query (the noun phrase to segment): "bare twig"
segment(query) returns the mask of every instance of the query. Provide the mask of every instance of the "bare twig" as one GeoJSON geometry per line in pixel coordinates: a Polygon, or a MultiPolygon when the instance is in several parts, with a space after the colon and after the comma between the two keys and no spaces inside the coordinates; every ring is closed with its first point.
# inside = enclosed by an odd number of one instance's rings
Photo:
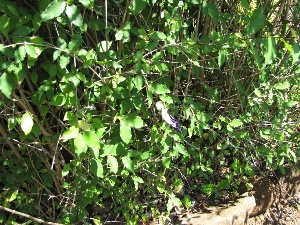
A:
{"type": "Polygon", "coordinates": [[[32,220],[39,223],[53,225],[63,225],[63,224],[51,222],[48,222],[38,218],[32,216],[15,210],[7,208],[3,206],[0,206],[0,210],[3,210],[8,212],[12,214],[15,214],[19,216],[24,217],[28,219],[32,220]]]}

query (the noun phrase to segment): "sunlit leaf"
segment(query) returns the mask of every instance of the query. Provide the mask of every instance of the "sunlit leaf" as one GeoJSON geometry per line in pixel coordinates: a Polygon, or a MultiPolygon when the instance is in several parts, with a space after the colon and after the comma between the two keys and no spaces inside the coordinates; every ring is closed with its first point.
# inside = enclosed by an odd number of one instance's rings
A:
{"type": "Polygon", "coordinates": [[[166,39],[166,35],[162,32],[160,31],[156,31],[152,33],[148,36],[153,40],[156,41],[161,41],[166,39]]]}
{"type": "Polygon", "coordinates": [[[61,55],[60,57],[59,64],[62,69],[66,68],[70,61],[70,56],[65,55],[61,55]]]}
{"type": "Polygon", "coordinates": [[[151,91],[152,89],[153,93],[160,94],[164,94],[172,92],[164,85],[162,84],[154,84],[152,85],[151,86],[151,91]]]}
{"type": "Polygon", "coordinates": [[[237,119],[234,119],[229,123],[231,127],[238,127],[243,125],[243,122],[241,120],[237,119]]]}
{"type": "Polygon", "coordinates": [[[23,115],[20,122],[21,126],[22,129],[26,136],[27,135],[31,132],[34,122],[33,124],[33,122],[32,115],[31,117],[30,113],[27,112],[24,114],[23,115]]]}
{"type": "Polygon", "coordinates": [[[7,196],[6,195],[6,200],[10,202],[14,201],[17,197],[18,195],[18,190],[17,190],[13,192],[7,196]]]}
{"type": "Polygon", "coordinates": [[[189,155],[185,148],[182,144],[178,143],[176,143],[174,147],[174,149],[175,149],[180,153],[187,156],[189,155]]]}
{"type": "Polygon", "coordinates": [[[63,177],[69,174],[70,170],[70,165],[68,162],[66,165],[65,163],[63,170],[62,171],[62,175],[63,177]]]}
{"type": "Polygon", "coordinates": [[[142,128],[144,125],[144,123],[142,119],[138,116],[129,116],[125,118],[125,123],[129,126],[133,128],[142,128]]]}
{"type": "Polygon", "coordinates": [[[91,159],[90,163],[90,167],[93,174],[100,178],[103,178],[104,176],[103,171],[103,167],[102,163],[100,159],[91,159]]]}
{"type": "Polygon", "coordinates": [[[140,91],[142,89],[143,85],[143,81],[142,77],[137,75],[133,80],[133,82],[138,91],[140,91]]]}
{"type": "Polygon", "coordinates": [[[131,131],[131,127],[125,123],[123,122],[121,122],[120,127],[120,136],[123,141],[127,144],[129,144],[129,143],[131,140],[132,136],[131,131]]]}
{"type": "Polygon", "coordinates": [[[290,108],[295,106],[299,103],[296,101],[290,100],[285,102],[284,101],[283,106],[286,107],[290,108]]]}
{"type": "Polygon", "coordinates": [[[129,156],[124,156],[126,157],[122,157],[122,161],[125,167],[126,168],[130,171],[133,171],[134,165],[133,167],[133,162],[129,156]]]}
{"type": "Polygon", "coordinates": [[[73,34],[72,38],[68,45],[68,47],[71,51],[78,50],[80,46],[82,43],[82,38],[80,34],[73,34]]]}
{"type": "Polygon", "coordinates": [[[213,184],[204,184],[202,187],[202,191],[208,195],[210,195],[216,188],[217,187],[213,184]]]}
{"type": "Polygon", "coordinates": [[[20,62],[24,60],[26,55],[26,52],[25,47],[26,46],[22,45],[15,51],[15,54],[14,52],[16,62],[20,62]]]}
{"type": "Polygon", "coordinates": [[[41,16],[43,20],[50,20],[54,18],[58,17],[62,14],[65,9],[66,5],[66,2],[63,0],[53,0],[55,1],[51,2],[45,10],[45,11],[42,12],[41,16]]]}
{"type": "Polygon", "coordinates": [[[61,139],[65,141],[70,139],[74,139],[78,134],[79,132],[79,128],[74,126],[69,127],[66,131],[64,131],[61,137],[61,139]]]}
{"type": "Polygon", "coordinates": [[[132,3],[132,5],[130,7],[134,15],[138,14],[140,12],[146,7],[147,3],[147,1],[145,0],[133,0],[132,3]]]}
{"type": "Polygon", "coordinates": [[[144,183],[143,179],[141,177],[134,175],[136,176],[132,176],[133,182],[134,180],[135,190],[138,190],[138,186],[140,183],[144,183]]]}
{"type": "Polygon", "coordinates": [[[95,131],[84,131],[83,134],[83,139],[85,143],[86,143],[88,147],[95,148],[100,148],[100,140],[98,136],[96,135],[95,131]]]}
{"type": "Polygon", "coordinates": [[[285,82],[275,84],[274,87],[275,89],[282,90],[288,89],[290,86],[290,85],[289,81],[283,81],[285,82]]]}
{"type": "Polygon", "coordinates": [[[73,24],[81,28],[83,27],[83,18],[80,12],[80,11],[76,5],[67,5],[65,11],[71,23],[72,24],[73,24]]]}
{"type": "Polygon", "coordinates": [[[75,138],[74,140],[74,144],[75,152],[77,156],[80,156],[81,154],[86,152],[88,147],[83,138],[83,136],[80,132],[75,138]]]}
{"type": "Polygon", "coordinates": [[[66,102],[66,97],[63,93],[59,93],[55,95],[54,95],[52,99],[51,100],[50,104],[54,105],[55,106],[63,106],[66,102]]]}
{"type": "Polygon", "coordinates": [[[13,83],[14,83],[11,77],[7,73],[3,73],[0,78],[0,91],[8,98],[10,98],[12,91],[13,87],[13,83]]]}
{"type": "Polygon", "coordinates": [[[118,163],[117,159],[113,156],[112,155],[108,155],[107,157],[107,161],[109,165],[112,172],[116,174],[118,171],[118,163]]]}
{"type": "Polygon", "coordinates": [[[35,47],[33,45],[29,44],[25,44],[25,50],[27,54],[33,58],[37,58],[38,56],[38,54],[35,47]]]}
{"type": "Polygon", "coordinates": [[[94,0],[79,0],[80,3],[85,7],[89,9],[91,9],[92,8],[94,4],[94,0]]]}

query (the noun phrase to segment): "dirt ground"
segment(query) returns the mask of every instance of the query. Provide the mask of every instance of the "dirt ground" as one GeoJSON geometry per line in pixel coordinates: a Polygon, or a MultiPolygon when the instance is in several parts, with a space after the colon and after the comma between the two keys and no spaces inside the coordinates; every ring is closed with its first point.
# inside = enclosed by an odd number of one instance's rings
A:
{"type": "Polygon", "coordinates": [[[285,199],[280,199],[274,202],[270,208],[263,214],[251,218],[247,221],[247,225],[300,225],[300,191],[299,193],[293,196],[291,196],[285,199]]]}

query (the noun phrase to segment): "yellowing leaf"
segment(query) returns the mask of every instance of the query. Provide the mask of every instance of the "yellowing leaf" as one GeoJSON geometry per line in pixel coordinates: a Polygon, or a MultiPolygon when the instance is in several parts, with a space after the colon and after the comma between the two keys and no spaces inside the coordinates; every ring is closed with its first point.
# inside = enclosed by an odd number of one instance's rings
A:
{"type": "Polygon", "coordinates": [[[89,124],[83,120],[79,120],[78,123],[79,128],[83,129],[81,130],[86,130],[86,131],[90,130],[89,124]]]}

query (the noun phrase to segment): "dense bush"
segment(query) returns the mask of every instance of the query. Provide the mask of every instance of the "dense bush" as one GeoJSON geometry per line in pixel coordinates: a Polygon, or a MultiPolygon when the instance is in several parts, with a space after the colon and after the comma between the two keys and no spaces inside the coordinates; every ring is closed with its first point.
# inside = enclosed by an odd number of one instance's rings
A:
{"type": "Polygon", "coordinates": [[[224,189],[236,195],[238,187],[256,174],[278,170],[284,173],[286,166],[295,164],[299,156],[299,65],[300,3],[296,1],[243,1],[165,0],[102,1],[94,0],[59,0],[23,1],[1,0],[0,5],[0,85],[1,91],[0,98],[1,166],[0,222],[13,224],[28,220],[60,221],[65,224],[77,222],[98,224],[102,221],[119,219],[133,224],[141,220],[147,221],[160,215],[168,215],[176,205],[189,209],[198,196],[211,196],[218,199],[224,189]],[[177,133],[161,120],[161,116],[154,106],[159,99],[167,105],[171,114],[180,122],[183,133],[177,133]]]}

